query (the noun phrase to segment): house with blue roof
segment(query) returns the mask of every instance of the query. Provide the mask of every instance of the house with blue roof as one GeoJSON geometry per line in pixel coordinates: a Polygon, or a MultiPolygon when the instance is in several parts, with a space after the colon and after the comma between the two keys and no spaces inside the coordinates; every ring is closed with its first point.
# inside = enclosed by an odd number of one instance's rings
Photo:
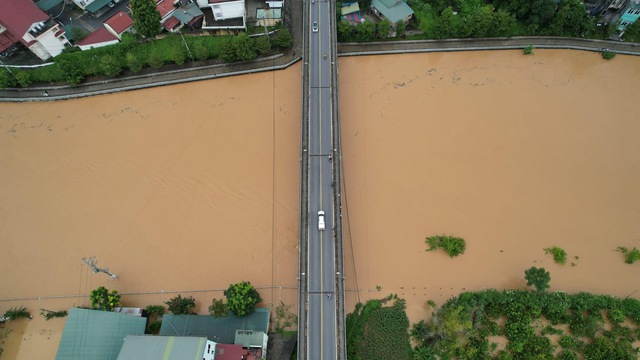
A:
{"type": "Polygon", "coordinates": [[[414,13],[412,9],[408,6],[404,0],[372,0],[371,4],[371,8],[374,13],[381,18],[385,18],[395,25],[401,21],[405,23],[410,20],[414,13]]]}
{"type": "Polygon", "coordinates": [[[618,30],[624,31],[627,27],[637,21],[640,16],[640,0],[631,0],[622,14],[619,21],[618,30]]]}

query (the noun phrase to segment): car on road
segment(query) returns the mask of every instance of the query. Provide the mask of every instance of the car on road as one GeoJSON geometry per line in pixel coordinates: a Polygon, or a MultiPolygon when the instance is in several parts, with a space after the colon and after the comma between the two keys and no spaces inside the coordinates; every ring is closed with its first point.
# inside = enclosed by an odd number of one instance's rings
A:
{"type": "Polygon", "coordinates": [[[318,32],[318,22],[316,21],[314,21],[312,25],[312,31],[314,32],[318,32]]]}
{"type": "Polygon", "coordinates": [[[325,212],[323,211],[318,211],[318,230],[322,231],[325,230],[325,212]]]}

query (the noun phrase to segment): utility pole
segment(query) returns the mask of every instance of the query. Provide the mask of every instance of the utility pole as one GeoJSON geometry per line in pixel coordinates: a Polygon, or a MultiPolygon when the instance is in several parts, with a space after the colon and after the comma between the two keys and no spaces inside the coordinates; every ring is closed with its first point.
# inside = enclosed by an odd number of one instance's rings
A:
{"type": "Polygon", "coordinates": [[[92,269],[93,273],[97,273],[101,272],[111,276],[112,279],[117,279],[117,275],[110,272],[108,268],[101,268],[97,266],[98,261],[97,261],[95,256],[93,256],[89,258],[88,259],[84,257],[83,256],[82,261],[86,264],[92,269]]]}

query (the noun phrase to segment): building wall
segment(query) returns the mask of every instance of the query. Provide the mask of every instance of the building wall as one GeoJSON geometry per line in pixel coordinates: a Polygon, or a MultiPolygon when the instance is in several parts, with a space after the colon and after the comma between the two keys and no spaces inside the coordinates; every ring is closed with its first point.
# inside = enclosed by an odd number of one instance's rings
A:
{"type": "Polygon", "coordinates": [[[268,335],[264,333],[263,334],[262,354],[262,358],[265,359],[267,358],[267,353],[268,335]]]}
{"type": "Polygon", "coordinates": [[[204,359],[202,360],[214,360],[215,354],[216,343],[212,341],[208,340],[207,340],[202,358],[204,359]]]}
{"type": "Polygon", "coordinates": [[[85,45],[78,45],[81,50],[88,50],[92,48],[97,48],[106,46],[118,43],[118,40],[113,40],[109,41],[95,44],[85,45]]]}
{"type": "Polygon", "coordinates": [[[622,15],[620,19],[620,23],[617,30],[623,30],[627,27],[632,24],[640,18],[640,1],[632,0],[629,4],[627,8],[622,15]]]}
{"type": "Polygon", "coordinates": [[[240,0],[238,1],[232,1],[214,4],[210,4],[211,9],[213,13],[215,20],[223,20],[227,19],[245,17],[245,7],[244,0],[240,0]]]}
{"type": "Polygon", "coordinates": [[[54,35],[61,30],[57,24],[40,34],[35,36],[30,32],[24,33],[23,40],[28,43],[29,43],[35,40],[36,42],[29,46],[29,49],[42,60],[59,55],[69,42],[63,34],[57,37],[54,35]]]}

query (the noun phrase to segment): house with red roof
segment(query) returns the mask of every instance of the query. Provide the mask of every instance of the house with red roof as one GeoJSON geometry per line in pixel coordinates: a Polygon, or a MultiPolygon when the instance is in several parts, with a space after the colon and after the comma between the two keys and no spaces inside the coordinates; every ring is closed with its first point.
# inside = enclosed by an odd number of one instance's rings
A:
{"type": "Polygon", "coordinates": [[[16,44],[20,42],[42,60],[45,60],[60,54],[65,47],[70,45],[68,40],[65,36],[64,31],[57,22],[41,10],[30,0],[0,0],[0,53],[8,50],[16,44]]]}
{"type": "Polygon", "coordinates": [[[80,48],[82,50],[89,50],[87,49],[102,47],[115,44],[119,42],[117,37],[108,31],[106,27],[102,27],[90,34],[82,40],[76,43],[80,48]]]}
{"type": "Polygon", "coordinates": [[[126,12],[120,11],[104,22],[105,28],[119,39],[121,39],[123,33],[129,31],[133,29],[133,20],[126,12]]]}

